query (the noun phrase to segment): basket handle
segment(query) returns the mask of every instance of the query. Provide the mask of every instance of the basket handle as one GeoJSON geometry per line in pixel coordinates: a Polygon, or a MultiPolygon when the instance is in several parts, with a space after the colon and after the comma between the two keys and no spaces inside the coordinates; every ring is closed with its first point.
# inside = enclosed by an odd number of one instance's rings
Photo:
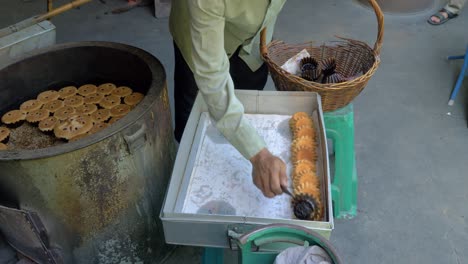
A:
{"type": "MultiPolygon", "coordinates": [[[[384,32],[384,16],[382,11],[376,0],[368,0],[372,7],[376,15],[378,26],[377,38],[375,43],[374,44],[374,51],[377,56],[381,54],[380,53],[382,45],[384,32]]],[[[266,43],[266,28],[261,29],[260,42],[260,52],[263,57],[267,56],[268,51],[266,43]]]]}

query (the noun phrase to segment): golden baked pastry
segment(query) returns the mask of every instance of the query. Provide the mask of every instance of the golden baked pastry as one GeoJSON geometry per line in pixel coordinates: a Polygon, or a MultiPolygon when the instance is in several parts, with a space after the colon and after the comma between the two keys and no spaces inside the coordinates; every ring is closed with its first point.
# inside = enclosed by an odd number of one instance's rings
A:
{"type": "Polygon", "coordinates": [[[13,110],[6,113],[2,116],[1,120],[3,123],[8,125],[17,123],[26,119],[26,117],[27,113],[23,111],[19,110],[13,110]]]}
{"type": "Polygon", "coordinates": [[[51,116],[45,119],[40,121],[38,126],[40,130],[44,132],[51,131],[52,131],[59,120],[54,116],[51,116]]]}
{"type": "Polygon", "coordinates": [[[142,99],[143,101],[144,96],[143,94],[136,92],[135,92],[130,95],[126,96],[124,99],[125,104],[132,106],[134,106],[138,104],[142,99]]]}
{"type": "Polygon", "coordinates": [[[315,132],[314,128],[307,125],[303,125],[305,126],[297,127],[294,132],[294,136],[297,138],[304,137],[309,137],[315,140],[315,132]]]}
{"type": "Polygon", "coordinates": [[[291,128],[295,127],[296,126],[296,122],[301,119],[304,118],[309,118],[309,115],[305,112],[298,112],[293,115],[292,116],[289,122],[291,128]]]}
{"type": "Polygon", "coordinates": [[[91,116],[92,120],[96,123],[104,122],[110,118],[111,117],[110,110],[108,109],[100,109],[95,112],[91,114],[91,116]]]}
{"type": "Polygon", "coordinates": [[[316,148],[315,133],[313,121],[307,113],[303,112],[299,112],[294,114],[289,122],[293,137],[291,148],[291,158],[294,166],[292,176],[294,197],[292,201],[295,216],[300,219],[321,220],[323,216],[323,211],[321,199],[320,181],[316,173],[316,163],[317,157],[316,148]]]}
{"type": "Polygon", "coordinates": [[[301,160],[303,162],[299,163],[296,163],[298,164],[294,166],[293,173],[293,178],[296,178],[294,177],[304,174],[302,173],[310,172],[310,171],[314,172],[316,171],[316,167],[315,166],[311,161],[305,160],[301,160]]]}
{"type": "Polygon", "coordinates": [[[78,95],[74,95],[74,96],[69,97],[64,100],[65,107],[66,106],[77,107],[84,104],[84,98],[82,96],[78,95]]]}
{"type": "Polygon", "coordinates": [[[104,95],[99,93],[97,93],[89,95],[84,98],[84,103],[87,104],[99,104],[104,97],[104,95]]]}
{"type": "Polygon", "coordinates": [[[76,113],[81,114],[87,114],[89,115],[93,113],[98,110],[98,107],[94,104],[84,104],[75,108],[76,112],[76,113]]]}
{"type": "Polygon", "coordinates": [[[81,139],[86,137],[90,135],[89,132],[89,131],[86,133],[84,133],[73,137],[67,140],[70,142],[73,142],[81,139]]]}
{"type": "Polygon", "coordinates": [[[44,104],[42,108],[47,110],[52,113],[53,113],[64,106],[64,101],[60,100],[54,100],[49,102],[45,104],[44,104]]]}
{"type": "Polygon", "coordinates": [[[104,95],[108,95],[112,93],[115,88],[116,90],[116,85],[111,83],[105,83],[98,86],[97,93],[103,94],[104,95]]]}
{"type": "Polygon", "coordinates": [[[118,117],[112,117],[108,122],[109,125],[111,125],[115,123],[116,122],[122,118],[118,117]]]}
{"type": "Polygon", "coordinates": [[[38,100],[37,100],[34,99],[23,102],[20,106],[20,110],[25,111],[23,112],[28,112],[40,109],[43,104],[42,102],[38,100]]]}
{"type": "Polygon", "coordinates": [[[43,103],[46,103],[55,100],[59,99],[60,95],[58,91],[53,90],[49,90],[41,93],[37,96],[37,99],[43,103]]]}
{"type": "Polygon", "coordinates": [[[297,173],[294,174],[293,178],[293,182],[295,186],[300,186],[298,185],[303,184],[308,183],[318,187],[319,186],[319,180],[315,172],[311,170],[307,170],[309,171],[304,171],[297,173]]]}
{"type": "Polygon", "coordinates": [[[67,119],[76,113],[76,111],[74,107],[69,106],[65,106],[55,111],[54,116],[55,117],[59,120],[65,120],[67,119]]]}
{"type": "Polygon", "coordinates": [[[0,126],[0,142],[5,141],[6,141],[10,134],[10,132],[9,128],[8,128],[4,126],[0,126]]]}
{"type": "Polygon", "coordinates": [[[300,146],[302,147],[298,147],[292,150],[292,156],[294,161],[298,160],[302,160],[304,159],[313,162],[316,160],[316,153],[315,146],[300,146]]]}
{"type": "Polygon", "coordinates": [[[125,97],[132,94],[133,90],[130,88],[126,86],[121,86],[114,89],[111,94],[117,96],[121,97],[125,97]]]}
{"type": "Polygon", "coordinates": [[[46,109],[42,108],[37,110],[29,112],[26,117],[26,121],[30,122],[31,123],[36,123],[45,119],[48,117],[49,117],[50,112],[46,109]]]}
{"type": "Polygon", "coordinates": [[[307,127],[312,127],[313,125],[313,120],[309,117],[304,117],[306,118],[301,118],[295,122],[295,127],[298,128],[306,126],[307,127]]]}
{"type": "Polygon", "coordinates": [[[58,92],[60,97],[58,98],[64,99],[72,96],[77,94],[78,91],[76,87],[74,86],[69,86],[61,88],[58,92]]]}
{"type": "Polygon", "coordinates": [[[122,117],[129,113],[131,111],[131,107],[128,105],[124,104],[120,104],[112,108],[110,111],[112,117],[122,117]]]}
{"type": "Polygon", "coordinates": [[[120,104],[121,100],[120,97],[113,95],[109,95],[105,97],[104,97],[99,104],[102,107],[106,109],[111,109],[114,107],[115,107],[120,104]]]}
{"type": "Polygon", "coordinates": [[[0,151],[4,150],[8,150],[7,144],[6,146],[4,143],[0,143],[0,151]]]}
{"type": "Polygon", "coordinates": [[[66,121],[60,122],[55,126],[54,131],[55,136],[59,138],[70,139],[82,134],[86,133],[93,127],[93,123],[91,118],[87,115],[76,115],[67,119],[66,121]]]}
{"type": "Polygon", "coordinates": [[[293,151],[296,149],[300,148],[304,146],[312,146],[314,145],[314,141],[312,137],[307,136],[303,136],[301,137],[295,137],[291,145],[291,150],[293,151]]]}
{"type": "Polygon", "coordinates": [[[94,124],[91,130],[90,130],[88,134],[93,134],[98,132],[108,127],[109,125],[109,124],[101,122],[99,123],[94,124]]]}
{"type": "Polygon", "coordinates": [[[83,96],[87,96],[93,94],[95,94],[97,91],[97,86],[92,84],[87,84],[80,86],[78,89],[78,94],[82,95],[83,96]]]}

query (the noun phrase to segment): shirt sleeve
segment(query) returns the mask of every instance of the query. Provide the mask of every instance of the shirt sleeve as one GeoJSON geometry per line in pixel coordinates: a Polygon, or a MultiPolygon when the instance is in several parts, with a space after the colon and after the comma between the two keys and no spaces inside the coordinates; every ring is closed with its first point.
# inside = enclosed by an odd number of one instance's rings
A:
{"type": "Polygon", "coordinates": [[[218,129],[225,137],[245,158],[249,159],[260,151],[266,145],[263,139],[244,117],[244,108],[242,104],[234,94],[234,85],[231,77],[229,73],[229,60],[224,48],[224,28],[225,24],[224,13],[224,1],[216,0],[187,0],[191,20],[190,27],[190,31],[192,38],[192,51],[193,71],[195,80],[204,99],[207,104],[211,116],[214,120],[218,129]]]}

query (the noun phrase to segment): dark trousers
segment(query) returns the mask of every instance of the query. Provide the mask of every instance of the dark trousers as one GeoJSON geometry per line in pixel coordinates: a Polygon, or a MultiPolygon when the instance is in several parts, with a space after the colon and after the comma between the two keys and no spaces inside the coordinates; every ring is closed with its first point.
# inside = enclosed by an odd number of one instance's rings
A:
{"type": "MultiPolygon", "coordinates": [[[[197,94],[198,92],[198,88],[191,70],[185,61],[177,45],[174,43],[175,66],[174,75],[174,89],[175,111],[175,129],[174,134],[177,141],[180,142],[184,130],[197,94]]],[[[257,71],[253,72],[243,60],[238,55],[240,49],[239,47],[230,59],[230,74],[233,80],[234,86],[237,89],[250,90],[262,90],[267,82],[268,72],[267,64],[263,64],[257,71]]]]}

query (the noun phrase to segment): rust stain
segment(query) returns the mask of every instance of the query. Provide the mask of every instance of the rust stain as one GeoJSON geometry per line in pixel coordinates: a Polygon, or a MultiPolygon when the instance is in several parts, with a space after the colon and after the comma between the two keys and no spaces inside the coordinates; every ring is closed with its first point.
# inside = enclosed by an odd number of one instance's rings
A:
{"type": "Polygon", "coordinates": [[[124,148],[118,142],[114,142],[108,139],[87,151],[84,151],[80,159],[70,164],[69,173],[64,177],[60,177],[57,193],[58,197],[64,197],[56,204],[61,210],[62,216],[69,227],[81,234],[81,236],[86,237],[95,233],[118,219],[119,214],[122,214],[128,206],[137,200],[138,192],[134,189],[140,185],[129,181],[136,175],[123,175],[135,170],[119,171],[119,163],[122,157],[120,154],[124,148]]]}

